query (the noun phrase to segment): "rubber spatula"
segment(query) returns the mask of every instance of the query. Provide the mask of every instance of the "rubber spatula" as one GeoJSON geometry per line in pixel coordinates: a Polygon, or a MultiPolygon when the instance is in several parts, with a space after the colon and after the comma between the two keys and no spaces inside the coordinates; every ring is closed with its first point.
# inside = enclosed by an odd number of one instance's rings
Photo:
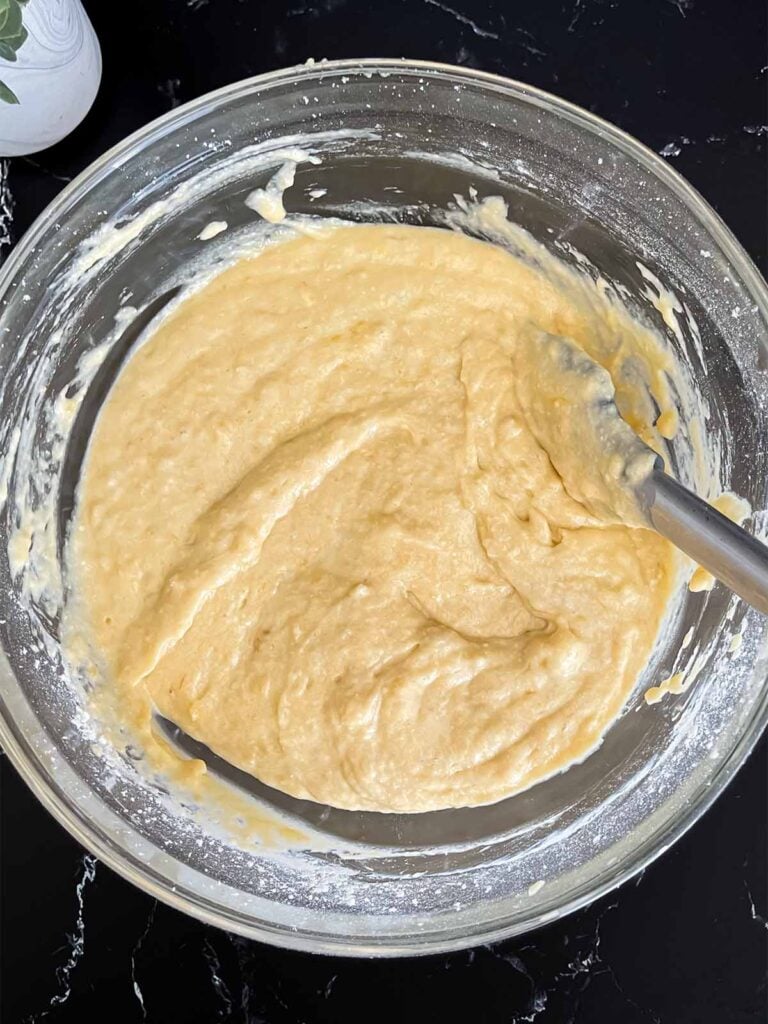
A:
{"type": "Polygon", "coordinates": [[[518,395],[531,429],[553,463],[569,493],[597,515],[632,525],[651,527],[760,612],[768,615],[768,547],[665,472],[662,459],[638,437],[617,409],[614,386],[610,374],[570,339],[532,330],[530,351],[520,364],[518,395]]]}

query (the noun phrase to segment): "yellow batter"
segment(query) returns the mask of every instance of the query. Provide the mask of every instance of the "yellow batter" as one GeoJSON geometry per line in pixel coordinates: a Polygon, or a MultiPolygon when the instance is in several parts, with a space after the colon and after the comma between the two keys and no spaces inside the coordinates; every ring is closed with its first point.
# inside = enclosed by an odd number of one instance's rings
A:
{"type": "MultiPolygon", "coordinates": [[[[597,295],[568,291],[500,248],[442,230],[380,225],[344,227],[277,243],[225,270],[171,313],[126,365],[102,411],[92,440],[69,549],[78,615],[124,705],[146,723],[153,707],[234,764],[292,795],[352,809],[416,811],[493,802],[562,769],[594,747],[618,712],[650,655],[673,581],[673,554],[654,533],[593,514],[562,482],[578,475],[582,451],[547,453],[530,424],[532,328],[570,336],[614,370],[628,354],[641,362],[655,346],[652,336],[597,295]]],[[[643,406],[625,377],[617,377],[620,402],[628,412],[643,406]]],[[[660,371],[646,359],[651,384],[660,371]]]]}

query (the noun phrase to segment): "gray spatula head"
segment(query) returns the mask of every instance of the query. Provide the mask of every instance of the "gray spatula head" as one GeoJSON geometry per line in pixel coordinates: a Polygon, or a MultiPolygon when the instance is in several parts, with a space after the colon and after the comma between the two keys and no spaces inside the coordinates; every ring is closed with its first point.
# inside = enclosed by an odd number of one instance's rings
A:
{"type": "Polygon", "coordinates": [[[528,354],[520,360],[520,399],[529,427],[549,456],[569,493],[602,519],[653,528],[759,611],[768,615],[768,547],[664,472],[662,460],[635,433],[618,412],[611,375],[570,339],[532,330],[528,354]]]}

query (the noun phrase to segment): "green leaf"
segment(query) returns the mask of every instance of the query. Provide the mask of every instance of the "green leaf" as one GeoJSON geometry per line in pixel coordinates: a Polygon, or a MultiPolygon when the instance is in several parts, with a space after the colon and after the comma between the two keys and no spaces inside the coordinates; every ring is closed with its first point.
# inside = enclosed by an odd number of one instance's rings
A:
{"type": "Polygon", "coordinates": [[[4,83],[0,80],[0,100],[9,104],[19,104],[18,96],[4,83]]]}
{"type": "Polygon", "coordinates": [[[17,1],[21,7],[22,6],[27,5],[25,4],[29,2],[29,0],[17,0],[17,1]]]}
{"type": "Polygon", "coordinates": [[[10,47],[15,52],[20,48],[28,37],[28,31],[22,26],[19,32],[16,36],[3,38],[0,33],[0,41],[4,42],[6,46],[10,47]]]}
{"type": "Polygon", "coordinates": [[[8,6],[4,22],[0,27],[0,39],[8,39],[6,38],[17,36],[22,28],[22,15],[18,0],[8,0],[8,6]]]}
{"type": "Polygon", "coordinates": [[[14,49],[1,40],[0,41],[0,58],[13,62],[17,61],[17,57],[14,49]]]}
{"type": "Polygon", "coordinates": [[[11,0],[0,0],[0,31],[4,28],[9,15],[10,4],[11,0]]]}

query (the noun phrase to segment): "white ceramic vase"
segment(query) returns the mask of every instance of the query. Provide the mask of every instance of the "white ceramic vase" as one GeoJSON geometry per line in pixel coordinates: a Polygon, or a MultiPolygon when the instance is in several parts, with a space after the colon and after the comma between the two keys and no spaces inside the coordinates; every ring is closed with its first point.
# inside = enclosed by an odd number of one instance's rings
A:
{"type": "Polygon", "coordinates": [[[17,156],[38,151],[58,142],[74,129],[90,108],[96,95],[101,77],[101,53],[94,30],[79,0],[0,0],[0,156],[17,156]]]}

